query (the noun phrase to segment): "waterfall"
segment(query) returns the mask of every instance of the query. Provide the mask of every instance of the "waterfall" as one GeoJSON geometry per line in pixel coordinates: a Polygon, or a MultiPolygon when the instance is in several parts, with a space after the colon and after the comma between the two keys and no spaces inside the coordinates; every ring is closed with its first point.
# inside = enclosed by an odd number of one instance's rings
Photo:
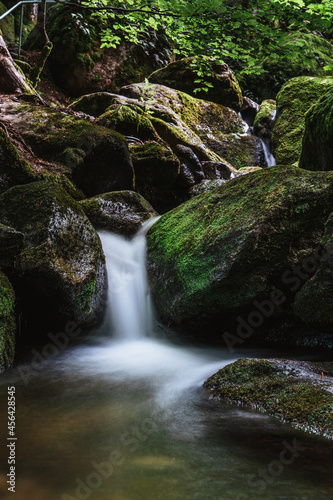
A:
{"type": "Polygon", "coordinates": [[[153,218],[143,224],[142,228],[131,240],[112,233],[104,232],[99,232],[106,258],[108,277],[108,295],[107,320],[111,325],[114,336],[120,339],[132,340],[141,338],[152,332],[152,315],[149,297],[146,270],[146,232],[158,218],[153,218]]]}
{"type": "Polygon", "coordinates": [[[276,164],[275,158],[272,153],[271,151],[270,142],[268,139],[264,139],[259,136],[259,137],[261,140],[263,147],[265,159],[267,166],[268,167],[275,166],[276,164]]]}

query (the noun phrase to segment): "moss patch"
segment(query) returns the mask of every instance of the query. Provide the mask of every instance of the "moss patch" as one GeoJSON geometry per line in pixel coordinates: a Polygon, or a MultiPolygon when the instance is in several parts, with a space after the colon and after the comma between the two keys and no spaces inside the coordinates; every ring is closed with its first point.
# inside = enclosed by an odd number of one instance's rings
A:
{"type": "Polygon", "coordinates": [[[241,311],[253,306],[253,301],[267,298],[276,285],[280,287],[283,273],[306,256],[311,254],[321,239],[326,219],[333,208],[332,185],[333,180],[332,173],[310,173],[297,168],[271,167],[236,178],[206,194],[194,198],[164,215],[148,232],[149,264],[149,273],[153,298],[158,312],[165,321],[172,321],[191,330],[220,318],[220,332],[228,315],[234,316],[236,311],[241,311]]]}
{"type": "Polygon", "coordinates": [[[16,329],[15,310],[15,294],[12,286],[7,277],[0,271],[0,371],[9,366],[14,361],[15,347],[15,333],[16,329]]]}
{"type": "MultiPolygon", "coordinates": [[[[305,117],[307,112],[313,104],[317,102],[324,93],[333,88],[333,77],[322,78],[304,77],[293,78],[282,88],[277,97],[277,118],[272,137],[273,147],[273,153],[278,164],[292,164],[298,161],[301,153],[302,144],[302,140],[305,128],[305,117]]],[[[311,169],[315,170],[317,166],[313,165],[311,169]]],[[[317,131],[319,140],[321,132],[317,131]]],[[[309,165],[309,161],[302,163],[309,165]]]]}
{"type": "Polygon", "coordinates": [[[333,77],[323,89],[324,95],[310,108],[305,117],[305,130],[302,145],[302,151],[300,159],[300,167],[310,170],[333,170],[333,77]]]}
{"type": "MultiPolygon", "coordinates": [[[[273,360],[241,359],[228,365],[207,380],[204,385],[214,398],[220,400],[224,399],[247,404],[303,429],[313,431],[333,438],[333,394],[328,390],[333,379],[321,381],[320,373],[322,365],[309,362],[296,362],[284,360],[273,360]]],[[[333,363],[330,363],[330,375],[333,368],[333,363]]]]}

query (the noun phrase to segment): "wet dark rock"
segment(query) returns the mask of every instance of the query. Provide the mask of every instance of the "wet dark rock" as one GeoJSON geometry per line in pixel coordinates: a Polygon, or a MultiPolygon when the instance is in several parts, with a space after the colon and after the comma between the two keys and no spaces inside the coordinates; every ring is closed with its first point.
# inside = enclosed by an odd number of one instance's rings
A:
{"type": "MultiPolygon", "coordinates": [[[[23,324],[32,327],[49,329],[59,325],[63,327],[65,322],[71,321],[83,326],[92,326],[98,323],[103,312],[106,283],[106,274],[104,256],[99,238],[92,225],[85,215],[80,205],[76,202],[58,185],[45,181],[13,187],[0,196],[0,220],[3,225],[8,225],[24,235],[23,246],[17,254],[14,262],[7,269],[7,273],[11,280],[18,296],[23,314],[23,324]]],[[[45,336],[47,330],[42,332],[45,336]]]]}
{"type": "Polygon", "coordinates": [[[95,228],[99,230],[103,229],[128,237],[133,236],[138,230],[143,223],[153,217],[158,215],[150,204],[138,193],[131,191],[117,191],[106,193],[80,202],[85,213],[95,228]]]}

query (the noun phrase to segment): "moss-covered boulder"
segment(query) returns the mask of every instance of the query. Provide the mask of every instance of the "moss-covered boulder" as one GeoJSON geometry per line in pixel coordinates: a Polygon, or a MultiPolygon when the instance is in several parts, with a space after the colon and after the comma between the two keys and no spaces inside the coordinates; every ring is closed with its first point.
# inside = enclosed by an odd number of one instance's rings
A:
{"type": "MultiPolygon", "coordinates": [[[[333,77],[320,78],[301,76],[303,77],[293,78],[284,85],[277,97],[277,112],[276,121],[272,137],[273,149],[277,164],[292,164],[298,161],[301,153],[302,142],[305,126],[305,115],[312,105],[316,103],[324,93],[333,88],[333,77]]],[[[313,169],[317,169],[314,165],[313,169]]]]}
{"type": "Polygon", "coordinates": [[[272,100],[264,100],[261,104],[258,112],[255,117],[253,125],[255,134],[264,139],[270,140],[272,135],[273,129],[275,124],[276,112],[276,101],[272,100]]]}
{"type": "Polygon", "coordinates": [[[329,332],[332,332],[333,326],[333,214],[331,214],[327,221],[325,231],[318,254],[321,258],[313,259],[305,262],[306,267],[305,271],[306,275],[311,277],[302,287],[296,296],[293,308],[296,314],[304,321],[308,324],[310,324],[329,332]]]}
{"type": "Polygon", "coordinates": [[[47,181],[42,181],[20,186],[14,186],[0,196],[0,222],[4,225],[10,226],[24,235],[23,247],[17,255],[13,264],[8,267],[8,274],[18,295],[25,320],[49,328],[50,324],[63,326],[65,321],[72,321],[82,325],[94,324],[100,319],[104,303],[105,281],[106,276],[104,258],[100,240],[92,225],[85,215],[81,206],[76,202],[59,186],[47,181]]]}
{"type": "Polygon", "coordinates": [[[107,193],[85,200],[80,203],[85,213],[93,225],[97,229],[105,229],[114,233],[129,237],[134,235],[143,223],[152,217],[157,216],[157,214],[151,205],[138,193],[131,191],[114,191],[116,192],[107,193]]]}
{"type": "Polygon", "coordinates": [[[149,76],[149,82],[158,84],[182,91],[195,97],[221,104],[239,111],[242,105],[242,93],[236,78],[230,69],[226,64],[218,64],[213,58],[206,58],[201,60],[201,65],[205,65],[207,72],[206,80],[210,85],[204,90],[194,91],[201,86],[194,82],[198,79],[198,71],[200,71],[200,65],[194,57],[190,57],[172,62],[165,67],[157,70],[149,76]]]}
{"type": "Polygon", "coordinates": [[[333,173],[310,173],[298,168],[286,167],[273,167],[238,177],[206,194],[194,198],[161,217],[148,233],[148,266],[152,297],[157,311],[163,321],[183,327],[204,339],[213,338],[223,343],[222,335],[226,327],[237,328],[236,316],[245,318],[257,308],[255,304],[267,299],[275,301],[268,319],[263,317],[261,332],[268,322],[291,307],[292,297],[284,273],[308,256],[312,255],[321,239],[326,220],[333,207],[333,173]]]}
{"type": "Polygon", "coordinates": [[[134,184],[134,174],[126,140],[123,136],[89,121],[67,113],[41,106],[8,102],[1,108],[1,119],[12,126],[24,139],[38,157],[47,162],[52,162],[59,170],[76,184],[88,197],[105,192],[120,189],[132,189],[134,184]]]}
{"type": "Polygon", "coordinates": [[[333,415],[332,411],[333,399],[332,389],[333,375],[333,363],[286,360],[287,359],[240,359],[235,362],[224,367],[203,383],[209,394],[215,399],[222,402],[226,400],[248,405],[290,424],[295,427],[331,438],[333,437],[333,415]]]}
{"type": "Polygon", "coordinates": [[[36,173],[32,170],[30,166],[21,156],[13,144],[4,130],[0,128],[0,193],[17,184],[22,184],[31,182],[36,179],[36,173]]]}
{"type": "MultiPolygon", "coordinates": [[[[160,136],[173,147],[177,142],[177,138],[170,137],[170,130],[176,125],[180,131],[179,120],[195,133],[208,149],[238,168],[254,165],[264,166],[264,155],[261,142],[258,138],[250,134],[249,127],[234,110],[221,105],[195,98],[185,93],[160,85],[133,84],[122,88],[119,92],[128,97],[144,101],[147,107],[153,110],[151,121],[160,136]],[[169,110],[166,115],[165,109],[169,110]]],[[[190,141],[185,142],[187,133],[184,126],[182,132],[184,138],[182,144],[191,146],[190,141]]],[[[201,161],[205,159],[192,147],[201,161]]],[[[178,139],[178,143],[182,142],[178,139]]]]}
{"type": "Polygon", "coordinates": [[[305,117],[305,129],[303,137],[301,154],[300,159],[299,166],[308,170],[333,170],[333,78],[331,78],[328,84],[323,88],[324,94],[315,105],[310,108],[305,117]]]}
{"type": "MultiPolygon", "coordinates": [[[[141,36],[138,44],[121,42],[116,48],[101,48],[101,30],[103,23],[100,18],[91,16],[91,11],[73,12],[72,6],[58,5],[49,10],[47,22],[47,32],[54,45],[48,61],[48,66],[57,85],[68,94],[74,97],[94,92],[109,91],[114,92],[126,83],[142,81],[155,70],[168,64],[171,58],[171,48],[167,37],[161,31],[158,35],[153,29],[147,31],[141,36]]],[[[25,44],[27,50],[40,50],[44,43],[44,39],[40,29],[37,25],[29,36],[25,44]]],[[[120,23],[125,27],[127,21],[125,16],[120,23]]]]}
{"type": "Polygon", "coordinates": [[[328,75],[332,75],[332,71],[325,71],[324,66],[333,66],[333,58],[332,43],[318,34],[299,32],[289,32],[281,33],[279,47],[268,55],[263,57],[259,54],[257,62],[257,67],[263,71],[259,74],[236,74],[243,90],[244,94],[259,102],[265,99],[275,99],[277,94],[281,88],[289,79],[303,75],[305,76],[324,77],[328,75]]]}
{"type": "Polygon", "coordinates": [[[16,320],[15,317],[15,295],[13,287],[6,276],[0,271],[0,372],[14,361],[15,347],[16,320]]]}
{"type": "Polygon", "coordinates": [[[160,213],[164,213],[180,203],[180,185],[179,181],[180,167],[180,162],[169,147],[155,142],[148,142],[142,145],[136,145],[130,146],[131,154],[136,177],[136,189],[143,197],[147,199],[156,210],[160,213]]]}

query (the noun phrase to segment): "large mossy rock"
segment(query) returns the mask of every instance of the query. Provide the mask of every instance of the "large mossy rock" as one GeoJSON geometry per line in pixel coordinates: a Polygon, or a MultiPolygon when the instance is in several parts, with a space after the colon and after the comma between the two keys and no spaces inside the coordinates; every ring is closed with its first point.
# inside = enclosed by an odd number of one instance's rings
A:
{"type": "Polygon", "coordinates": [[[123,136],[82,118],[42,106],[34,106],[27,104],[8,102],[1,108],[1,119],[12,126],[24,139],[38,157],[47,162],[52,162],[61,173],[71,179],[88,197],[108,191],[123,189],[133,189],[134,183],[134,173],[127,142],[123,136]]]}
{"type": "MultiPolygon", "coordinates": [[[[258,138],[249,134],[249,127],[235,111],[227,107],[200,99],[195,98],[183,92],[177,91],[162,85],[133,84],[122,88],[119,92],[128,97],[143,100],[150,109],[150,103],[155,103],[168,109],[177,115],[180,120],[200,138],[204,145],[219,156],[232,164],[235,168],[239,168],[254,165],[263,166],[264,160],[261,142],[258,138]]],[[[151,120],[159,135],[168,142],[168,131],[163,123],[170,122],[165,115],[161,115],[156,117],[151,120]]]]}
{"type": "Polygon", "coordinates": [[[193,96],[199,98],[214,102],[239,111],[242,105],[243,100],[241,90],[236,78],[230,69],[226,64],[217,64],[215,61],[208,58],[201,63],[206,64],[208,72],[206,80],[210,85],[207,91],[203,91],[193,92],[199,85],[194,81],[198,79],[197,71],[200,71],[195,57],[190,57],[169,63],[166,67],[156,70],[149,78],[149,82],[162,85],[184,92],[193,96]]]}
{"type": "Polygon", "coordinates": [[[8,265],[7,272],[16,290],[26,320],[51,329],[56,325],[64,326],[64,322],[71,321],[81,325],[92,325],[97,323],[103,311],[106,274],[104,256],[99,238],[80,205],[75,201],[59,186],[47,181],[42,181],[26,185],[12,187],[0,196],[0,221],[3,225],[10,226],[24,235],[23,245],[12,264],[8,265]]]}
{"type": "MultiPolygon", "coordinates": [[[[74,12],[72,6],[58,5],[49,10],[47,24],[47,32],[54,46],[48,61],[48,66],[57,85],[66,93],[73,97],[94,92],[107,91],[114,92],[127,83],[142,81],[155,70],[168,64],[171,58],[171,48],[167,38],[161,31],[158,36],[154,30],[147,30],[138,44],[123,42],[115,48],[101,48],[100,29],[104,23],[97,17],[92,17],[90,11],[74,12]]],[[[38,24],[28,37],[25,46],[28,50],[40,50],[44,44],[44,39],[38,24]]],[[[122,20],[122,25],[127,25],[125,16],[122,20]]]]}
{"type": "Polygon", "coordinates": [[[273,416],[298,428],[328,437],[333,437],[333,415],[331,409],[333,402],[332,386],[333,378],[333,362],[315,362],[278,359],[240,359],[235,362],[224,367],[205,381],[204,386],[212,397],[218,401],[223,402],[227,400],[246,405],[273,416]]]}
{"type": "Polygon", "coordinates": [[[261,104],[259,110],[256,115],[254,119],[253,125],[255,134],[264,140],[270,140],[271,138],[275,123],[276,115],[276,100],[264,100],[261,104]]]}
{"type": "Polygon", "coordinates": [[[296,314],[305,322],[319,328],[324,328],[325,331],[332,332],[333,328],[333,214],[331,214],[327,221],[325,231],[322,242],[322,247],[318,253],[320,258],[314,259],[310,259],[303,264],[303,271],[306,276],[311,276],[311,279],[307,280],[298,293],[297,293],[293,307],[296,314]]]}
{"type": "Polygon", "coordinates": [[[104,229],[128,237],[133,236],[144,222],[157,215],[152,206],[138,193],[131,191],[114,191],[116,192],[107,193],[85,200],[80,203],[85,213],[93,225],[97,229],[104,229]]]}
{"type": "MultiPolygon", "coordinates": [[[[333,77],[319,78],[302,76],[292,79],[285,84],[277,96],[277,114],[276,121],[272,137],[273,147],[273,153],[278,164],[292,164],[298,161],[301,153],[302,144],[302,140],[305,128],[305,115],[312,105],[316,103],[324,93],[333,88],[333,77]]],[[[315,165],[310,169],[317,169],[315,165]]]]}
{"type": "MultiPolygon", "coordinates": [[[[194,198],[161,217],[148,233],[148,267],[152,296],[157,311],[163,321],[194,331],[197,336],[207,339],[213,337],[221,342],[224,330],[235,319],[238,314],[244,318],[255,309],[254,301],[268,300],[275,289],[280,289],[280,299],[288,287],[283,278],[286,271],[302,259],[312,255],[323,234],[325,222],[333,206],[333,173],[311,173],[294,167],[273,167],[239,177],[208,193],[194,198]]],[[[271,318],[282,313],[281,307],[289,309],[291,299],[287,290],[285,300],[272,310],[271,318]]]]}
{"type": "Polygon", "coordinates": [[[305,118],[305,129],[303,137],[301,154],[299,166],[308,170],[333,170],[333,77],[327,86],[323,87],[326,92],[308,112],[305,118]]]}
{"type": "Polygon", "coordinates": [[[244,93],[256,101],[260,102],[265,99],[275,99],[277,94],[281,88],[289,79],[303,75],[307,76],[324,77],[328,75],[332,75],[332,71],[325,71],[324,66],[333,66],[333,56],[332,43],[320,36],[312,33],[289,32],[287,33],[282,33],[278,49],[274,52],[263,58],[258,58],[257,66],[264,71],[259,75],[254,74],[240,75],[236,73],[244,93]]]}
{"type": "Polygon", "coordinates": [[[34,181],[36,178],[36,173],[32,170],[30,166],[21,156],[13,144],[4,130],[0,128],[0,194],[15,185],[28,183],[34,181]]]}
{"type": "Polygon", "coordinates": [[[0,372],[14,361],[15,347],[16,320],[15,315],[15,295],[13,287],[6,276],[0,271],[0,372]]]}

